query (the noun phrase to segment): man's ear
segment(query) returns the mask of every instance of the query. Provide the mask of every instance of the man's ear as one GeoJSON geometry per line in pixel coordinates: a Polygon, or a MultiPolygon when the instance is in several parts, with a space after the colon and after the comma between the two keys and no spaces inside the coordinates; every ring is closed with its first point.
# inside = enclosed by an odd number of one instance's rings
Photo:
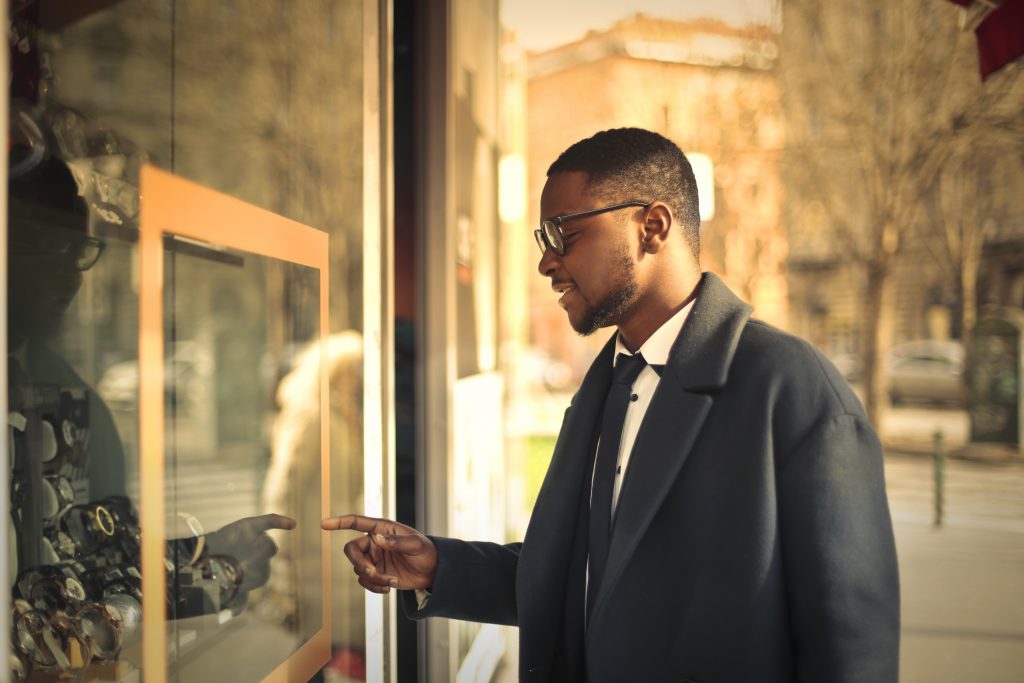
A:
{"type": "Polygon", "coordinates": [[[642,247],[645,252],[655,253],[661,249],[665,242],[670,237],[674,222],[673,214],[669,206],[660,201],[654,201],[646,211],[646,218],[643,228],[642,247]]]}

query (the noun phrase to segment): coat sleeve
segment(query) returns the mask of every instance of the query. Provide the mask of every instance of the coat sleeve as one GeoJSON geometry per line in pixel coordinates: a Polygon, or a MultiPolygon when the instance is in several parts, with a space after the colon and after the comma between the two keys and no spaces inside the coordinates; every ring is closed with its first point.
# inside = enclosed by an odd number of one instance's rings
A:
{"type": "Polygon", "coordinates": [[[893,531],[885,492],[882,449],[874,430],[862,415],[844,414],[823,420],[805,437],[778,470],[778,508],[785,580],[800,681],[895,683],[898,679],[899,623],[899,583],[893,531]]]}
{"type": "Polygon", "coordinates": [[[423,609],[418,609],[414,591],[403,591],[403,608],[409,618],[418,619],[437,616],[469,621],[518,626],[516,599],[516,571],[521,543],[503,545],[487,542],[472,542],[430,536],[438,551],[438,565],[429,599],[423,609]]]}

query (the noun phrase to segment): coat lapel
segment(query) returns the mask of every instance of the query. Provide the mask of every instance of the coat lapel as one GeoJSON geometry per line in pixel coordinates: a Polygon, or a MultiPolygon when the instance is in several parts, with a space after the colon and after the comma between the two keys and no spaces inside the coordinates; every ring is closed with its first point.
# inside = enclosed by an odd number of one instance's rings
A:
{"type": "Polygon", "coordinates": [[[674,344],[660,382],[639,430],[619,499],[604,578],[595,602],[591,624],[599,620],[603,604],[617,583],[640,541],[680,473],[700,432],[713,403],[711,392],[724,386],[737,344],[752,308],[738,299],[714,274],[706,273],[702,281],[701,289],[688,318],[674,344]]]}
{"type": "Polygon", "coordinates": [[[558,644],[555,635],[561,627],[565,585],[583,486],[590,476],[589,466],[600,419],[612,374],[613,337],[591,365],[571,406],[566,412],[547,473],[537,498],[520,554],[516,578],[522,651],[533,658],[558,644]]]}

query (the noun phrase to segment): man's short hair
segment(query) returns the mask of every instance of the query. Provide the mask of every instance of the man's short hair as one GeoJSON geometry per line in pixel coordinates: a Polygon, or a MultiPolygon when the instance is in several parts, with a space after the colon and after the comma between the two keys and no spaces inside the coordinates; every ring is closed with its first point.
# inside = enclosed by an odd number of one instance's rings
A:
{"type": "Polygon", "coordinates": [[[579,171],[587,173],[587,192],[610,201],[662,201],[670,207],[675,218],[681,225],[684,238],[690,247],[695,258],[699,258],[699,234],[700,222],[698,196],[696,181],[690,164],[678,146],[660,134],[639,128],[618,128],[599,132],[570,146],[552,163],[547,172],[548,178],[557,173],[579,171]]]}

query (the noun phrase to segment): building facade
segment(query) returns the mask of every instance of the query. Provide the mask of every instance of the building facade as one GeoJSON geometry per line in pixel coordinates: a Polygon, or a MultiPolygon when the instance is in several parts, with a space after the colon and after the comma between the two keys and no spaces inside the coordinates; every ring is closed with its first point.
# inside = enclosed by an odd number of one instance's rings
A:
{"type": "MultiPolygon", "coordinates": [[[[770,28],[736,28],[715,20],[669,21],[638,14],[602,31],[594,31],[575,42],[528,56],[528,188],[531,224],[538,222],[537,207],[549,164],[569,145],[606,128],[636,126],[662,133],[694,158],[700,189],[710,201],[703,211],[701,255],[703,268],[716,271],[754,307],[757,316],[776,325],[787,325],[785,264],[788,250],[781,212],[783,193],[779,162],[784,133],[779,86],[774,72],[778,38],[770,28]]],[[[596,348],[558,333],[564,316],[543,279],[534,277],[531,293],[532,342],[570,362],[578,373],[586,367],[596,348]]]]}

